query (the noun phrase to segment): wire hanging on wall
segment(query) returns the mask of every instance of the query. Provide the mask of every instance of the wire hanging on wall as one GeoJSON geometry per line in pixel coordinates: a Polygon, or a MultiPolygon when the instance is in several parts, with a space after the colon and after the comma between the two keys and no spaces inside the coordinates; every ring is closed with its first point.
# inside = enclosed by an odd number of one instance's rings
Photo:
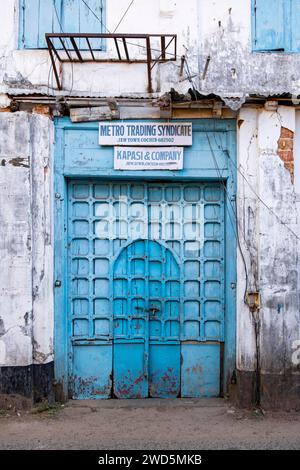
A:
{"type": "MultiPolygon", "coordinates": [[[[222,185],[229,204],[232,210],[235,220],[235,224],[233,221],[227,205],[226,203],[226,208],[236,239],[239,251],[243,262],[245,273],[245,289],[243,299],[247,305],[246,297],[248,289],[248,284],[249,276],[246,262],[244,254],[241,245],[239,234],[239,230],[237,214],[237,207],[234,208],[232,202],[228,193],[227,187],[224,181],[224,177],[218,165],[217,160],[211,142],[207,133],[206,134],[209,145],[211,153],[213,157],[215,167],[222,185]]],[[[248,249],[246,241],[244,236],[244,240],[248,249]]]]}

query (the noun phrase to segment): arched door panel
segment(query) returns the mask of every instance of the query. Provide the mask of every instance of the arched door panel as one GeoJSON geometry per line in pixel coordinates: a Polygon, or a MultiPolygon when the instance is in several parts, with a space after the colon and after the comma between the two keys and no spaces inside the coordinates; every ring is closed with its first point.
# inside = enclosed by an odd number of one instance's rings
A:
{"type": "Polygon", "coordinates": [[[180,304],[178,300],[178,295],[180,283],[180,273],[179,266],[170,250],[158,242],[150,240],[137,240],[123,249],[114,264],[114,298],[113,302],[114,338],[113,390],[116,397],[121,398],[164,397],[177,397],[180,392],[180,304]]]}

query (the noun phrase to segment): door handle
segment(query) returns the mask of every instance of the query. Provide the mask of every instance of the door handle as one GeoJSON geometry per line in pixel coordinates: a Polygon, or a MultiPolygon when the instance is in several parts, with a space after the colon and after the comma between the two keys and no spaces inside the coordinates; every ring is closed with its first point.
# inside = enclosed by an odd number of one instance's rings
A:
{"type": "Polygon", "coordinates": [[[153,315],[154,314],[159,311],[160,311],[158,308],[155,307],[151,308],[147,310],[144,311],[149,312],[151,313],[151,311],[153,315]]]}

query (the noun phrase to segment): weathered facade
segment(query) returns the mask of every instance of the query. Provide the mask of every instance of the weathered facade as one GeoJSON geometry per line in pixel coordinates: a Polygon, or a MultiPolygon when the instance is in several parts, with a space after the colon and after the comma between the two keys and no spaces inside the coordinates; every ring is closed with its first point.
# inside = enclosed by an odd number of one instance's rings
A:
{"type": "MultiPolygon", "coordinates": [[[[137,388],[137,395],[148,396],[148,376],[161,358],[166,358],[166,366],[177,370],[172,396],[211,396],[226,394],[243,406],[258,403],[265,408],[300,408],[300,299],[299,295],[300,211],[300,48],[294,23],[299,14],[299,1],[276,1],[276,9],[267,1],[206,0],[102,1],[55,2],[7,0],[2,7],[0,35],[0,218],[1,274],[0,347],[0,393],[25,395],[35,400],[74,397],[131,396],[127,388],[114,388],[117,375],[137,357],[148,363],[135,366],[144,370],[144,378],[134,377],[143,388],[137,388]],[[126,295],[114,293],[118,281],[135,276],[138,270],[120,275],[112,265],[106,275],[105,266],[118,257],[125,246],[129,260],[140,252],[132,236],[122,238],[92,232],[92,227],[100,221],[117,222],[100,212],[84,212],[102,202],[108,212],[121,200],[149,208],[149,200],[135,195],[142,184],[148,195],[163,188],[164,196],[153,200],[160,207],[173,203],[172,236],[163,239],[156,234],[151,242],[140,234],[145,270],[139,275],[146,278],[157,258],[150,258],[159,244],[178,266],[163,283],[175,283],[168,295],[164,284],[164,316],[169,302],[182,302],[162,324],[173,318],[175,330],[168,335],[144,336],[141,343],[150,345],[147,361],[128,336],[128,349],[121,349],[112,332],[118,318],[107,313],[104,305],[122,300],[122,313],[126,295]],[[106,119],[113,122],[193,122],[193,146],[185,147],[183,170],[122,171],[113,167],[113,149],[98,144],[98,122],[106,119]],[[123,38],[105,39],[98,57],[115,62],[80,61],[60,63],[56,55],[53,62],[44,42],[44,33],[95,33],[98,24],[99,33],[156,34],[151,43],[151,90],[149,86],[149,50],[143,38],[126,38],[131,63],[121,62],[116,45],[124,46],[123,38]],[[199,255],[185,255],[185,243],[193,243],[185,231],[189,210],[188,202],[194,202],[198,190],[204,207],[198,222],[201,230],[199,255]],[[177,48],[174,60],[162,61],[161,36],[177,34],[177,48]],[[200,267],[212,260],[215,264],[214,271],[193,274],[197,262],[200,267]],[[52,19],[43,30],[43,15],[36,15],[47,3],[52,19]],[[85,240],[101,245],[101,251],[85,252],[85,240]],[[213,202],[221,209],[219,219],[208,216],[213,202]],[[283,10],[288,3],[291,15],[294,20],[284,22],[283,10]],[[181,237],[175,234],[174,213],[182,227],[181,237]],[[171,187],[179,188],[180,196],[167,199],[171,187]],[[189,368],[199,379],[189,386],[189,368]],[[221,251],[205,253],[205,247],[219,246],[221,251]],[[98,185],[104,193],[109,187],[106,197],[95,196],[98,185]],[[266,21],[264,8],[274,11],[273,16],[266,21]],[[215,187],[220,199],[210,199],[215,187]],[[175,251],[178,239],[182,242],[182,251],[175,251]],[[126,195],[120,189],[122,181],[129,191],[126,195]],[[129,357],[124,366],[117,355],[129,357]],[[224,314],[217,313],[217,305],[222,306],[224,314]],[[111,251],[103,251],[107,240],[111,251]],[[186,216],[178,215],[179,205],[186,216]],[[28,31],[36,31],[36,36],[28,36],[28,31]],[[176,321],[182,331],[176,334],[176,321]],[[30,6],[35,14],[26,14],[30,6]],[[100,272],[95,266],[101,260],[100,272]],[[94,376],[96,385],[88,382],[94,376]]],[[[145,293],[135,296],[131,293],[126,301],[134,308],[136,297],[151,300],[151,286],[147,284],[145,293]]],[[[84,59],[90,50],[78,40],[79,51],[84,59]]],[[[156,273],[156,293],[155,300],[162,297],[156,273]]],[[[64,44],[76,53],[69,36],[64,44]]],[[[154,312],[163,304],[153,303],[154,312]]],[[[161,385],[153,388],[163,395],[161,385]]]]}

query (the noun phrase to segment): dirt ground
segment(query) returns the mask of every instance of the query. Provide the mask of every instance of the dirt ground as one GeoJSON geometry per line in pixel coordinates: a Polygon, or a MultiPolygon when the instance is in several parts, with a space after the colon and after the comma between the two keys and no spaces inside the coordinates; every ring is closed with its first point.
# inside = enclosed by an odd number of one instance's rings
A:
{"type": "Polygon", "coordinates": [[[300,413],[267,412],[263,413],[254,410],[248,411],[235,409],[222,399],[204,399],[200,400],[188,399],[167,400],[151,399],[145,400],[71,401],[64,406],[49,407],[45,405],[41,405],[33,410],[26,411],[10,410],[0,410],[0,449],[81,449],[110,450],[117,449],[142,450],[146,449],[161,450],[250,449],[300,449],[300,413]]]}

